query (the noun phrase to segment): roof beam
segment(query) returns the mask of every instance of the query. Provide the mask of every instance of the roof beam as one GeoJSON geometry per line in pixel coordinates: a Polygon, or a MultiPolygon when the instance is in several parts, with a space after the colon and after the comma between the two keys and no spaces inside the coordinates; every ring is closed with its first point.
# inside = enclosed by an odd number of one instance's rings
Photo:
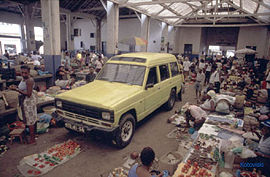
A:
{"type": "Polygon", "coordinates": [[[139,20],[141,23],[142,21],[140,15],[135,11],[134,12],[139,20]]]}
{"type": "Polygon", "coordinates": [[[34,8],[38,6],[38,2],[35,2],[33,9],[32,8],[31,18],[33,18],[35,13],[36,8],[34,8]]]}
{"type": "Polygon", "coordinates": [[[218,3],[218,0],[216,0],[216,3],[214,9],[214,18],[213,25],[215,25],[216,21],[217,14],[217,10],[218,6],[220,3],[218,3]]]}
{"type": "MultiPolygon", "coordinates": [[[[151,14],[150,14],[147,12],[139,9],[129,4],[125,3],[125,5],[121,7],[126,7],[138,12],[146,15],[151,17],[151,18],[159,20],[167,23],[172,25],[172,23],[167,22],[163,19],[162,19],[155,15],[151,14]]],[[[109,0],[114,3],[118,4],[120,3],[116,0],[109,0]]]]}
{"type": "Polygon", "coordinates": [[[260,5],[261,4],[257,3],[257,6],[254,12],[256,14],[258,12],[260,5]]]}
{"type": "Polygon", "coordinates": [[[219,17],[217,18],[222,17],[249,17],[254,16],[252,17],[263,16],[270,16],[270,12],[266,13],[262,13],[252,14],[230,14],[220,15],[222,14],[217,15],[213,14],[209,15],[200,15],[184,16],[179,17],[177,16],[158,16],[165,19],[168,18],[172,18],[187,19],[202,18],[210,18],[219,17]]]}
{"type": "Polygon", "coordinates": [[[100,0],[100,1],[102,5],[106,11],[107,12],[108,12],[107,7],[104,1],[102,0],[100,0]]]}
{"type": "Polygon", "coordinates": [[[175,26],[182,27],[241,27],[256,26],[268,26],[265,24],[215,24],[217,25],[209,24],[203,24],[193,25],[195,24],[187,25],[189,24],[186,24],[182,25],[177,25],[175,26]]]}
{"type": "Polygon", "coordinates": [[[250,0],[257,3],[262,6],[263,6],[268,9],[270,9],[270,6],[264,3],[263,1],[259,0],[250,0]]]}
{"type": "Polygon", "coordinates": [[[79,9],[78,12],[87,12],[94,11],[105,10],[103,6],[99,7],[96,7],[83,9],[79,9]]]}
{"type": "Polygon", "coordinates": [[[170,11],[178,16],[182,16],[182,15],[170,7],[164,4],[160,4],[162,7],[170,11]]]}
{"type": "Polygon", "coordinates": [[[23,17],[24,15],[24,11],[20,4],[16,5],[18,6],[18,8],[20,11],[23,17]]]}
{"type": "MultiPolygon", "coordinates": [[[[243,8],[241,8],[230,1],[229,0],[225,0],[223,1],[229,4],[233,7],[237,9],[241,9],[239,10],[247,14],[249,14],[252,16],[248,17],[260,24],[261,23],[258,19],[254,18],[250,18],[253,17],[255,17],[253,16],[257,14],[253,14],[249,12],[243,8]]],[[[264,20],[265,23],[269,23],[267,22],[264,20]]]]}
{"type": "Polygon", "coordinates": [[[197,6],[188,2],[185,2],[185,4],[189,5],[192,9],[196,9],[197,8],[201,6],[197,6]]]}
{"type": "Polygon", "coordinates": [[[125,5],[123,6],[128,5],[140,6],[143,5],[153,5],[167,3],[179,3],[183,2],[181,3],[190,2],[195,2],[202,1],[202,2],[206,0],[157,0],[155,1],[148,1],[144,2],[132,3],[122,3],[119,5],[125,5]]]}
{"type": "MultiPolygon", "coordinates": [[[[200,5],[197,9],[193,9],[193,10],[184,16],[188,17],[201,10],[206,8],[206,6],[210,3],[212,2],[210,1],[209,1],[202,3],[201,1],[201,7],[200,5]]],[[[174,25],[180,22],[182,19],[177,20],[175,23],[174,21],[174,25]]],[[[187,20],[190,18],[185,19],[187,20]]]]}

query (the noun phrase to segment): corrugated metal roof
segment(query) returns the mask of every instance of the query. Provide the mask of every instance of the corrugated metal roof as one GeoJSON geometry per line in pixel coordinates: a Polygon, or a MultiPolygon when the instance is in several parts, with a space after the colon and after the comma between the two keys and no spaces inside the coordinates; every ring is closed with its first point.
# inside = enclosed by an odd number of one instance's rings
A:
{"type": "Polygon", "coordinates": [[[188,23],[189,19],[197,20],[199,17],[201,24],[202,18],[205,19],[205,23],[213,22],[213,24],[220,23],[229,23],[230,19],[240,18],[239,24],[241,22],[241,18],[243,22],[247,21],[242,19],[249,19],[255,23],[262,23],[269,24],[270,20],[270,0],[242,0],[242,4],[240,4],[240,0],[223,1],[219,0],[211,0],[213,1],[205,0],[145,0],[109,0],[137,11],[141,13],[145,13],[147,15],[173,25],[184,23],[188,23]],[[227,14],[229,18],[224,18],[227,14]]]}

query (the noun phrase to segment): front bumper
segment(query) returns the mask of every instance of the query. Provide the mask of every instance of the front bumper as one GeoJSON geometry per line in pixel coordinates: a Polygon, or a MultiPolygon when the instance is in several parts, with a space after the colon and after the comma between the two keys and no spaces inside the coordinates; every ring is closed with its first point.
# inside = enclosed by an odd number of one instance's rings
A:
{"type": "MultiPolygon", "coordinates": [[[[116,128],[117,130],[118,126],[114,126],[112,123],[105,121],[99,120],[95,118],[92,118],[84,116],[70,112],[57,109],[57,115],[67,124],[75,125],[75,126],[83,128],[85,132],[89,132],[93,130],[98,130],[106,132],[113,132],[116,128]]],[[[69,128],[68,126],[67,128],[69,128]]]]}

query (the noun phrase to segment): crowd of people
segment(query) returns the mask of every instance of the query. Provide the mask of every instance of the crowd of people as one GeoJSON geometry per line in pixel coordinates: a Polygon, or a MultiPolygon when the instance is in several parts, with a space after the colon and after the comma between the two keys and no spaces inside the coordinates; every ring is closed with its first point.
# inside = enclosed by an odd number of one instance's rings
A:
{"type": "Polygon", "coordinates": [[[256,84],[260,85],[261,89],[267,89],[268,93],[268,102],[270,102],[270,62],[268,62],[268,66],[265,62],[265,60],[260,60],[254,59],[254,61],[248,61],[243,59],[239,59],[235,57],[222,57],[218,58],[214,56],[215,57],[209,57],[207,56],[202,59],[195,58],[191,61],[188,57],[179,57],[179,61],[183,66],[183,71],[186,82],[190,80],[195,82],[195,91],[198,102],[201,97],[201,92],[207,93],[209,90],[213,90],[217,93],[220,93],[221,83],[227,79],[229,75],[242,76],[242,81],[239,83],[246,87],[250,85],[250,92],[252,92],[252,85],[256,84]],[[205,90],[202,89],[205,85],[205,90]]]}
{"type": "Polygon", "coordinates": [[[82,51],[79,51],[75,53],[66,52],[62,58],[61,62],[61,66],[57,69],[55,79],[55,85],[59,86],[63,88],[69,87],[73,85],[75,83],[76,77],[76,70],[73,68],[79,68],[79,70],[83,70],[88,72],[84,79],[88,83],[93,81],[104,65],[105,63],[103,54],[100,54],[86,51],[80,52],[82,51]]]}

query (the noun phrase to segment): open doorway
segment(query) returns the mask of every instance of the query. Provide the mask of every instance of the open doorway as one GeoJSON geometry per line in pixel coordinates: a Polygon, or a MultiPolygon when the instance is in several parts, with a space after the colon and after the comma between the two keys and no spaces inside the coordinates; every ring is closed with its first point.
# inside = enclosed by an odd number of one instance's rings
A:
{"type": "Polygon", "coordinates": [[[209,47],[208,54],[210,55],[223,56],[228,58],[229,57],[233,57],[235,54],[235,47],[233,46],[223,46],[213,45],[209,45],[209,47]]]}

